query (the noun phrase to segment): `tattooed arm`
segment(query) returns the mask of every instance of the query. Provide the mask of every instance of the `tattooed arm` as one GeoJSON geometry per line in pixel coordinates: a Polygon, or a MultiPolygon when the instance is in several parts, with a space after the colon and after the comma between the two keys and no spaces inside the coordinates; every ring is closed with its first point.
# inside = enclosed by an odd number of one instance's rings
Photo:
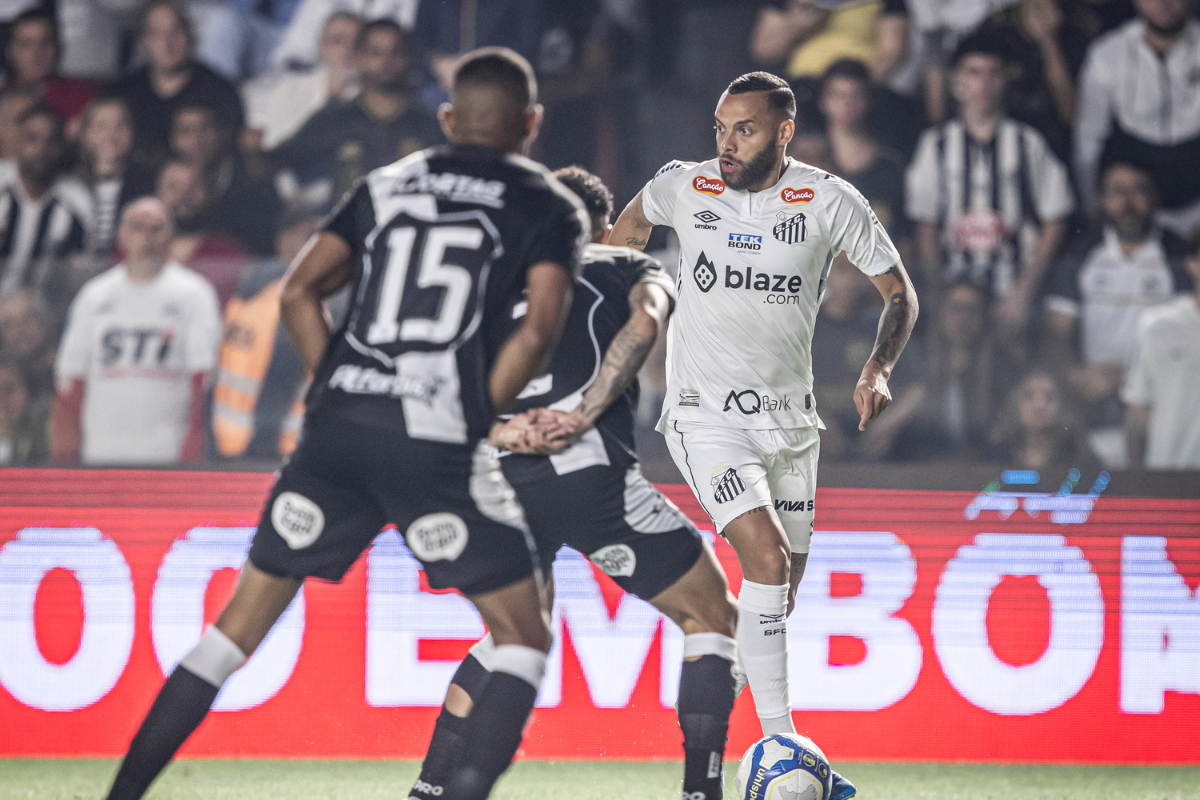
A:
{"type": "Polygon", "coordinates": [[[887,382],[894,366],[909,339],[918,314],[918,301],[910,279],[902,265],[898,263],[889,270],[871,279],[885,300],[885,308],[881,316],[876,341],[870,358],[864,367],[854,392],[855,405],[860,414],[859,430],[865,430],[868,421],[876,418],[892,401],[887,382]]]}
{"type": "Polygon", "coordinates": [[[648,242],[653,225],[645,216],[642,199],[642,193],[640,190],[622,212],[614,225],[608,241],[611,245],[631,247],[642,251],[648,242]]]}

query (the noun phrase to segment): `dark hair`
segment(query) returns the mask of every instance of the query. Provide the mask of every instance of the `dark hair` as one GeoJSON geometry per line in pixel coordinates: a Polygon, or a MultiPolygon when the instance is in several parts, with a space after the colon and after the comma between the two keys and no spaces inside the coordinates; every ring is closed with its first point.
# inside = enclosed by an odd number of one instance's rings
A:
{"type": "Polygon", "coordinates": [[[189,53],[193,53],[197,43],[197,39],[191,19],[185,7],[177,0],[157,0],[146,7],[141,16],[139,28],[139,35],[144,37],[148,19],[153,12],[160,8],[167,8],[173,12],[188,41],[189,53]]]}
{"type": "Polygon", "coordinates": [[[952,66],[957,68],[964,57],[971,55],[980,55],[998,58],[1003,64],[1009,60],[1010,54],[1008,49],[998,36],[988,33],[974,33],[963,39],[955,49],[952,59],[952,66]]]}
{"type": "Polygon", "coordinates": [[[8,42],[10,47],[17,27],[30,22],[42,22],[50,26],[52,38],[57,49],[61,51],[60,29],[58,20],[54,13],[45,8],[34,7],[19,14],[10,22],[10,34],[8,42]]]}
{"type": "Polygon", "coordinates": [[[18,125],[22,126],[31,119],[38,117],[49,117],[53,122],[56,134],[59,139],[62,139],[64,134],[64,127],[63,120],[55,109],[43,102],[38,102],[24,111],[17,119],[18,125]]]}
{"type": "Polygon", "coordinates": [[[570,166],[554,171],[554,176],[578,197],[583,203],[590,217],[603,225],[607,225],[613,210],[613,195],[599,177],[578,166],[570,166]]]}
{"type": "Polygon", "coordinates": [[[866,86],[870,86],[871,82],[870,73],[867,66],[862,61],[852,58],[843,58],[835,61],[827,68],[822,77],[822,89],[831,80],[837,78],[856,81],[866,86]]]}
{"type": "Polygon", "coordinates": [[[387,32],[396,35],[398,48],[406,54],[410,52],[410,43],[408,34],[398,23],[391,19],[383,18],[378,18],[363,23],[356,40],[355,49],[360,50],[364,47],[368,37],[373,33],[380,31],[387,32]]]}
{"type": "Polygon", "coordinates": [[[795,119],[797,108],[795,97],[787,81],[773,74],[763,71],[757,71],[741,75],[730,83],[726,91],[732,95],[761,91],[767,93],[767,99],[769,107],[784,112],[788,119],[795,119]]]}
{"type": "Polygon", "coordinates": [[[456,91],[465,86],[490,86],[506,92],[522,110],[537,102],[537,85],[534,72],[528,61],[516,51],[503,47],[483,47],[467,53],[460,59],[455,68],[453,84],[456,91]]]}

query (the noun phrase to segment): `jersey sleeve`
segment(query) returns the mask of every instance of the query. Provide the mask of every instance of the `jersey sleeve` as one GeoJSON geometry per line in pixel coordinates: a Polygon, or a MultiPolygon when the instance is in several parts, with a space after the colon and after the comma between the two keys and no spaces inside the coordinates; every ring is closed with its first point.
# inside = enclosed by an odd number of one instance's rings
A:
{"type": "Polygon", "coordinates": [[[938,155],[938,145],[939,129],[929,129],[922,135],[913,158],[905,174],[905,210],[909,219],[921,223],[937,223],[941,222],[940,189],[942,178],[938,155]]]}
{"type": "Polygon", "coordinates": [[[646,219],[655,225],[671,226],[675,204],[680,191],[687,178],[687,170],[694,163],[675,160],[664,165],[644,187],[642,191],[642,206],[646,219]]]}
{"type": "Polygon", "coordinates": [[[568,198],[565,194],[560,196],[562,203],[555,203],[549,223],[543,227],[531,244],[526,266],[544,262],[559,264],[577,279],[582,270],[582,253],[584,245],[590,240],[591,234],[590,220],[581,203],[572,195],[568,198]]]}
{"type": "Polygon", "coordinates": [[[890,238],[863,195],[849,184],[839,179],[831,179],[818,189],[832,194],[826,207],[826,221],[831,251],[834,256],[843,251],[852,264],[867,276],[875,276],[885,273],[900,262],[900,257],[890,238]]]}
{"type": "Polygon", "coordinates": [[[360,256],[367,236],[375,225],[374,206],[366,180],[361,180],[351,188],[319,228],[323,231],[332,233],[345,241],[356,257],[360,256]]]}
{"type": "Polygon", "coordinates": [[[1021,135],[1025,137],[1030,161],[1028,178],[1039,218],[1043,223],[1064,219],[1075,210],[1074,197],[1065,165],[1051,151],[1044,137],[1033,128],[1025,128],[1021,135]]]}
{"type": "Polygon", "coordinates": [[[214,368],[222,336],[222,325],[217,294],[210,282],[204,280],[193,295],[194,306],[186,339],[186,367],[191,373],[208,372],[214,368]]]}
{"type": "Polygon", "coordinates": [[[670,301],[670,309],[674,310],[676,299],[675,285],[672,278],[658,260],[638,251],[632,251],[633,255],[630,256],[630,271],[629,290],[639,283],[648,283],[657,286],[665,291],[670,301]]]}
{"type": "Polygon", "coordinates": [[[65,329],[55,361],[55,374],[60,383],[87,376],[90,360],[91,327],[93,323],[91,293],[86,285],[80,292],[70,307],[65,329]]]}

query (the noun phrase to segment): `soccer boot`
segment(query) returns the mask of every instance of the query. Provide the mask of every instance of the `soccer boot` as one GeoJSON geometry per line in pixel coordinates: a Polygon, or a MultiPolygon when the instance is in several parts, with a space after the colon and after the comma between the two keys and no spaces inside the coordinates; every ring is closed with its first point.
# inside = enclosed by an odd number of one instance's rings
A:
{"type": "Polygon", "coordinates": [[[853,784],[836,772],[831,770],[831,786],[829,800],[848,800],[856,795],[858,789],[853,784]]]}

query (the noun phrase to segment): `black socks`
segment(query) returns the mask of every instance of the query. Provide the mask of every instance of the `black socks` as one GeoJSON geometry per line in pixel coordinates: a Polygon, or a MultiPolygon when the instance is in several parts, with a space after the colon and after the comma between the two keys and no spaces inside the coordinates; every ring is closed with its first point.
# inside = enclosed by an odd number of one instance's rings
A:
{"type": "Polygon", "coordinates": [[[677,709],[684,737],[685,763],[683,795],[686,800],[720,800],[723,796],[723,762],[729,718],[735,700],[732,662],[720,656],[710,654],[682,664],[677,709]]]}

